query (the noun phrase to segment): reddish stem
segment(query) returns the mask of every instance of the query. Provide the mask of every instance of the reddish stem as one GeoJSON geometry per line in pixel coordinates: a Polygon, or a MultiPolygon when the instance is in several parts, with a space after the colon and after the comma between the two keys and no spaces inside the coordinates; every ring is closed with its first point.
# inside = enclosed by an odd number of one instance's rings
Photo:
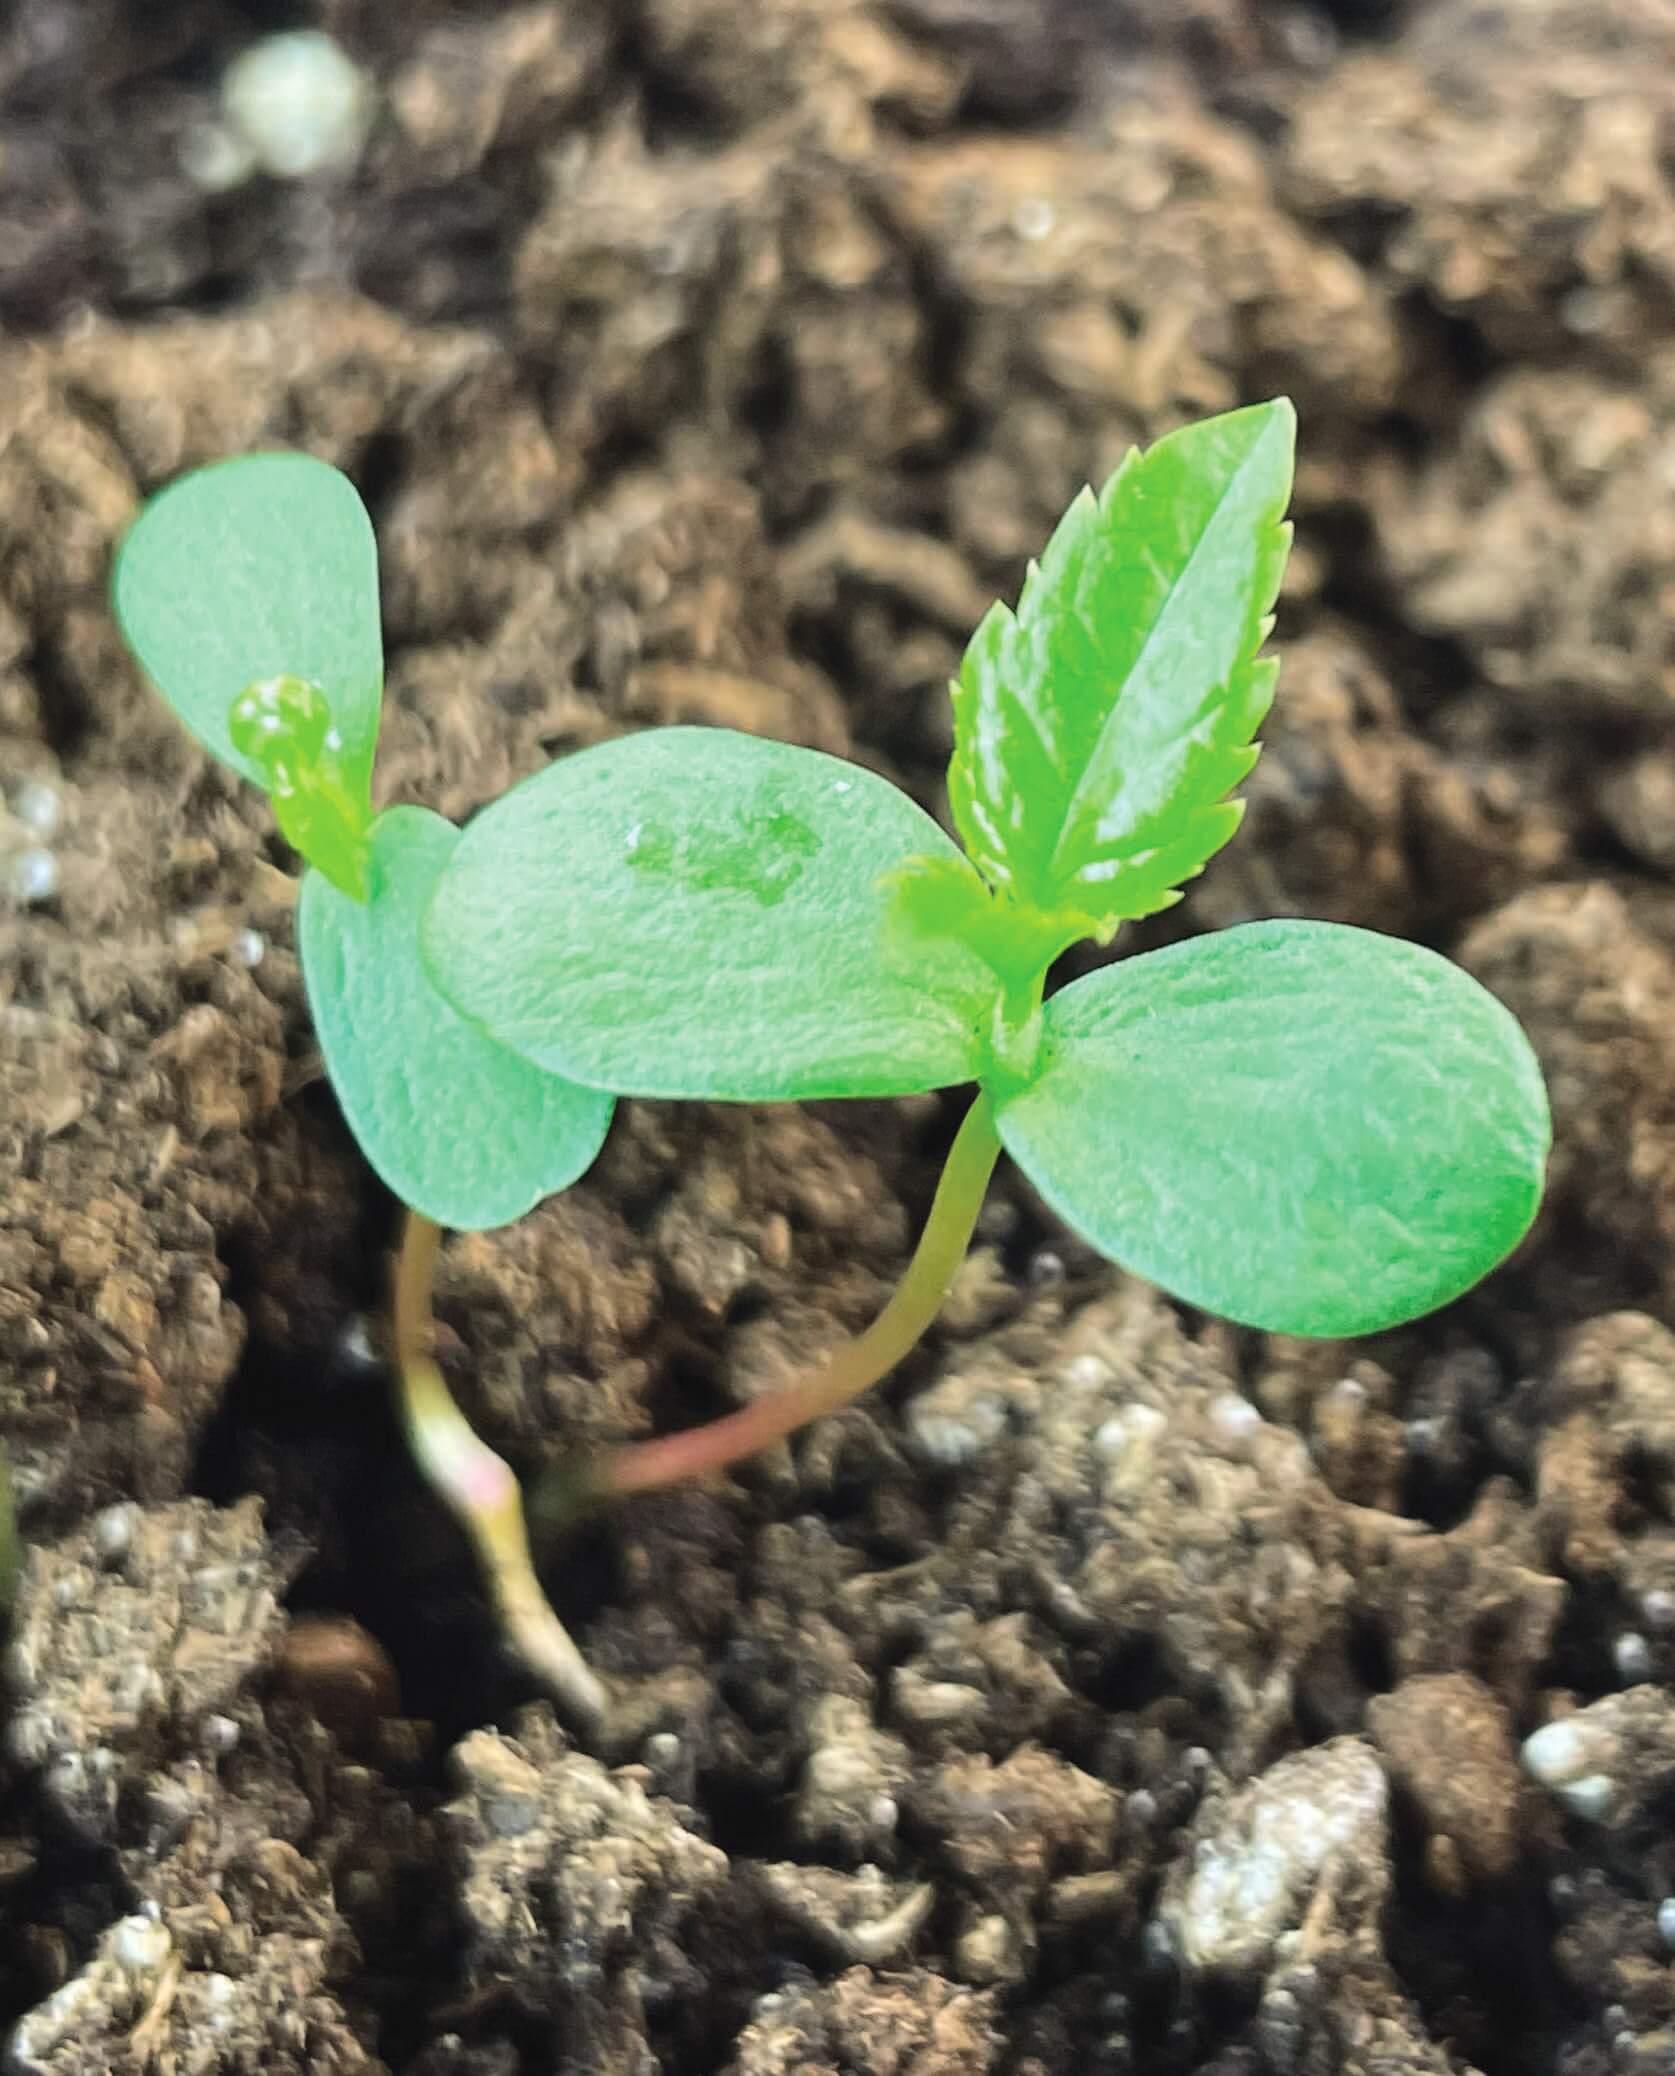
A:
{"type": "Polygon", "coordinates": [[[967,1251],[1000,1149],[990,1096],[981,1090],[963,1121],[947,1159],[927,1221],[910,1264],[884,1310],[862,1334],[841,1346],[813,1376],[706,1425],[625,1447],[598,1461],[584,1479],[589,1497],[615,1497],[709,1475],[754,1454],[844,1404],[887,1374],[915,1345],[937,1316],[967,1251]]]}

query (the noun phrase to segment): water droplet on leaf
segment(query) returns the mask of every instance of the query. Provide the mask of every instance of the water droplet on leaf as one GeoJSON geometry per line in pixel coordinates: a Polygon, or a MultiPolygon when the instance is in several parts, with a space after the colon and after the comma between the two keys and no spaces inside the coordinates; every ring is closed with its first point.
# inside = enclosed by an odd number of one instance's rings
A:
{"type": "Polygon", "coordinates": [[[748,894],[764,907],[774,906],[784,899],[820,846],[820,838],[805,822],[762,798],[746,809],[735,809],[726,820],[674,830],[662,824],[637,821],[624,833],[625,860],[637,871],[669,880],[691,892],[729,891],[748,894]]]}
{"type": "Polygon", "coordinates": [[[332,732],[330,710],[323,690],[312,682],[288,673],[249,684],[234,702],[229,717],[229,736],[235,748],[259,766],[276,784],[281,771],[294,782],[297,770],[310,768],[319,762],[332,732]]]}

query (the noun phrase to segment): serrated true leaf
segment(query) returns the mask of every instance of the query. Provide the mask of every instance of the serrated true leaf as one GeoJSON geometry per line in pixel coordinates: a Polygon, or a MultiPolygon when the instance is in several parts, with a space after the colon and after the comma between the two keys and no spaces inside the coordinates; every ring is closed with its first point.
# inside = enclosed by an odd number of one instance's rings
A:
{"type": "Polygon", "coordinates": [[[587,1170],[603,1142],[613,1107],[609,1095],[562,1080],[498,1045],[438,996],[420,960],[417,930],[437,879],[461,838],[454,826],[426,809],[402,806],[385,812],[372,826],[368,901],[352,900],[315,871],[306,874],[298,902],[298,941],[313,1019],[338,1101],[369,1162],[398,1197],[439,1224],[472,1230],[506,1224],[587,1170]]]}
{"type": "Polygon", "coordinates": [[[1285,561],[1295,418],[1284,399],[1193,424],[1128,457],[1097,498],[1089,490],[1073,503],[1024,585],[1016,612],[994,606],[974,633],[954,688],[956,745],[948,779],[953,814],[968,853],[993,886],[1032,910],[1097,916],[1108,926],[1165,908],[1237,827],[1241,808],[1226,798],[1255,762],[1254,736],[1272,699],[1276,666],[1257,660],[1285,561]]]}
{"type": "Polygon", "coordinates": [[[626,1095],[756,1100],[909,1093],[974,1078],[998,988],[992,971],[955,939],[904,949],[888,926],[888,876],[916,853],[959,858],[940,829],[899,790],[865,769],[816,752],[718,729],[676,727],[611,742],[563,759],[515,789],[473,821],[438,887],[423,933],[426,959],[441,990],[493,1036],[541,1065],[626,1095]]]}
{"type": "Polygon", "coordinates": [[[382,655],[375,539],[365,509],[348,478],[325,462],[297,453],[266,453],[211,464],[176,480],[145,505],[121,547],[112,581],[116,618],[139,662],[188,727],[215,755],[252,783],[269,788],[270,772],[234,742],[229,721],[238,696],[253,684],[288,676],[320,689],[337,739],[330,745],[338,777],[352,798],[368,801],[382,690],[382,655]]]}
{"type": "Polygon", "coordinates": [[[999,1136],[1050,1204],[1100,1251],[1187,1301],[1242,1323],[1294,1334],[1335,1337],[1378,1330],[1424,1313],[1462,1293],[1502,1260],[1528,1228],[1540,1200],[1550,1130],[1544,1087],[1528,1042],[1507,1010],[1459,968],[1426,949],[1340,925],[1276,921],[1242,927],[1112,965],[1065,989],[1046,1004],[1044,1048],[1033,1082],[998,1107],[999,1136]]]}

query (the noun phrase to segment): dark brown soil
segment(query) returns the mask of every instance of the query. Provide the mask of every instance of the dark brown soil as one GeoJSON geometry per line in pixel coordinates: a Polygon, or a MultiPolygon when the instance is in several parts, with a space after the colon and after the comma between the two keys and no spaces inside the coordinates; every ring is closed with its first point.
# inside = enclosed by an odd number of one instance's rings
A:
{"type": "MultiPolygon", "coordinates": [[[[0,1405],[32,1556],[9,1647],[0,1797],[0,2007],[17,2076],[361,2069],[443,2076],[940,2076],[1650,2076],[1675,2069],[1675,9],[1675,0],[469,0],[14,0],[0,27],[0,1405]],[[547,1553],[551,1592],[626,1705],[609,1749],[576,1749],[499,1656],[465,1551],[405,1462],[365,1335],[392,1221],[319,1077],[290,944],[290,860],[258,801],[204,761],[135,679],[105,609],[110,548],[144,494],[187,465],[263,443],[301,444],[351,470],[379,524],[391,669],[381,788],[459,817],[549,757],[631,726],[698,718],[853,753],[937,801],[960,641],[1081,482],[1181,418],[1287,388],[1304,433],[1281,695],[1245,831],[1167,928],[1301,912],[1418,936],[1459,955],[1524,1017],[1550,1074],[1558,1134],[1549,1209],[1517,1262],[1451,1313],[1372,1344],[1321,1347],[1230,1333],[1104,1268],[1005,1176],[939,1333],[888,1388],[717,1490],[647,1497],[547,1553]],[[327,26],[375,77],[378,119],[357,170],[206,195],[179,168],[229,60],[259,33],[327,26]]],[[[474,1420],[531,1479],[577,1445],[684,1424],[782,1381],[870,1314],[903,1262],[958,1108],[931,1101],[771,1111],[626,1106],[597,1171],[513,1230],[451,1243],[441,1293],[447,1367],[474,1420]]]]}

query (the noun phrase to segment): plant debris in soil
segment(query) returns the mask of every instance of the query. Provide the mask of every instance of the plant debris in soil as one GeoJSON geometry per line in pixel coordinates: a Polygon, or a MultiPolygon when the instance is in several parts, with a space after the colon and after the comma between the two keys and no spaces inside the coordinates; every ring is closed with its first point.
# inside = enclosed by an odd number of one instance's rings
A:
{"type": "MultiPolygon", "coordinates": [[[[0,1788],[0,2007],[17,2076],[386,2069],[421,2076],[1338,2076],[1649,2076],[1675,2068],[1675,1046],[1675,167],[1675,13],[1668,0],[1122,0],[475,0],[472,6],[31,0],[0,23],[0,1407],[31,1556],[7,1645],[0,1788]],[[367,1332],[392,1223],[321,1082],[291,943],[292,864],[251,799],[185,740],[127,663],[104,599],[111,549],[144,495],[187,466],[261,445],[304,446],[353,474],[378,523],[391,665],[380,787],[458,819],[552,756],[645,724],[712,721],[858,757],[938,805],[950,676],[966,633],[1078,486],[1176,422],[1284,388],[1304,428],[1280,695],[1238,851],[1146,940],[1256,916],[1315,914],[1418,937],[1456,954],[1526,1022],[1552,1085],[1557,1140],[1548,1210],[1515,1264],[1441,1318],[1355,1347],[1282,1342],[1185,1316],[1069,1239],[1016,1177],[997,1189],[938,1333],[890,1387],[716,1489],[647,1496],[547,1553],[552,1593],[622,1702],[605,1748],[573,1745],[498,1656],[466,1551],[405,1464],[367,1332]],[[349,157],[293,180],[214,157],[227,67],[275,26],[328,32],[365,76],[371,125],[349,157]]],[[[869,1316],[902,1264],[954,1117],[931,1099],[754,1112],[626,1104],[595,1172],[514,1228],[449,1244],[439,1294],[445,1368],[475,1423],[532,1483],[567,1452],[690,1422],[781,1384],[869,1316]]]]}

